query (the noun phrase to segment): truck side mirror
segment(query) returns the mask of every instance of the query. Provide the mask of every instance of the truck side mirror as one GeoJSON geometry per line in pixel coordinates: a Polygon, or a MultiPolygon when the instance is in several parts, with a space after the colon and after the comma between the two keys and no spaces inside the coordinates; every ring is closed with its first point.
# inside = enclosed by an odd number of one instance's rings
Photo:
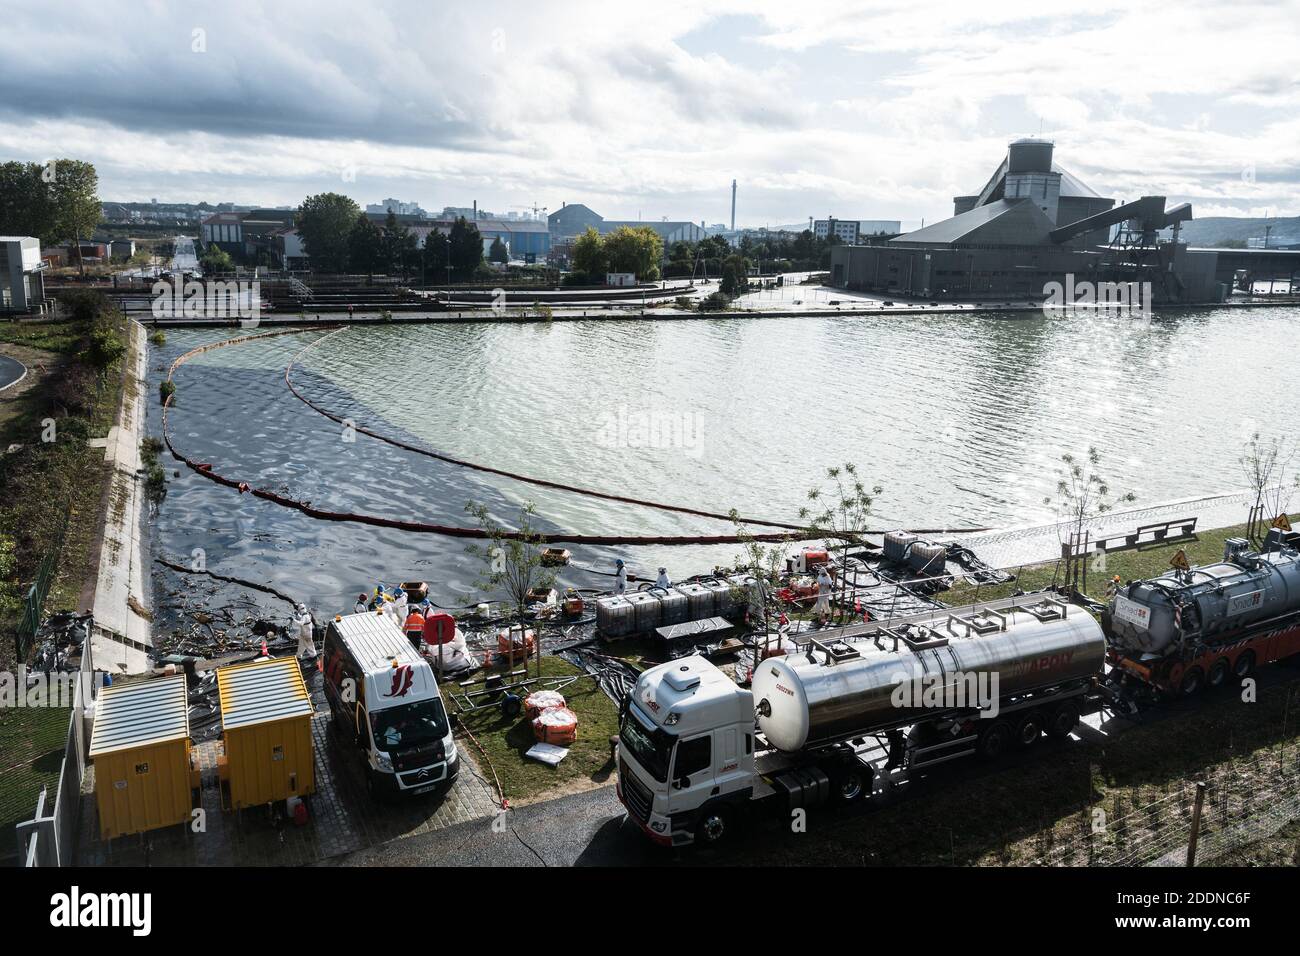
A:
{"type": "Polygon", "coordinates": [[[682,789],[689,788],[691,784],[689,775],[685,775],[675,780],[673,785],[675,789],[682,789]]]}

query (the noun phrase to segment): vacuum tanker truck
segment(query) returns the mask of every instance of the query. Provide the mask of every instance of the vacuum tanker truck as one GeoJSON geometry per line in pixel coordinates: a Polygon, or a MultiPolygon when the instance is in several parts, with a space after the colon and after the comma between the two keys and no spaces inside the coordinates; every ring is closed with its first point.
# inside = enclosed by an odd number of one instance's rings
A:
{"type": "Polygon", "coordinates": [[[1119,698],[1135,702],[1146,696],[1190,696],[1204,688],[1222,686],[1232,678],[1245,679],[1255,667],[1300,654],[1300,533],[1271,528],[1260,550],[1254,550],[1245,538],[1227,538],[1222,561],[1120,586],[1101,616],[1109,645],[1108,659],[1119,698]]]}
{"type": "Polygon", "coordinates": [[[873,797],[922,768],[974,754],[993,759],[1013,747],[1029,747],[1043,734],[1068,736],[1102,675],[1106,646],[1102,628],[1092,616],[1045,591],[962,608],[933,610],[885,622],[863,624],[796,641],[796,652],[759,661],[748,689],[740,687],[701,655],[676,660],[645,670],[622,708],[618,749],[618,796],[630,815],[653,841],[671,846],[716,842],[726,837],[740,813],[761,804],[785,813],[831,801],[849,803],[873,797]]]}

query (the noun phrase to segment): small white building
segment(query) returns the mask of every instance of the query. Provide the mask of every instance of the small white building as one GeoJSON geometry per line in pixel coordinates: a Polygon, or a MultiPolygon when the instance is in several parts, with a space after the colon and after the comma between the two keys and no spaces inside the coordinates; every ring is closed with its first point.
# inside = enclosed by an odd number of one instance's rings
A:
{"type": "Polygon", "coordinates": [[[636,286],[636,277],[634,273],[607,273],[606,278],[606,285],[622,287],[636,286]]]}
{"type": "Polygon", "coordinates": [[[45,297],[43,279],[44,262],[41,256],[40,241],[34,237],[0,236],[0,312],[29,312],[41,305],[45,297]]]}

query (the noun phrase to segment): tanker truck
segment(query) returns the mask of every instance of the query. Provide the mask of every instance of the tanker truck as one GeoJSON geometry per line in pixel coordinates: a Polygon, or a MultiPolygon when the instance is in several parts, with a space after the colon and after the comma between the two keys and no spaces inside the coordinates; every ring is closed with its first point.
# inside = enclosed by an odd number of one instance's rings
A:
{"type": "Polygon", "coordinates": [[[1120,586],[1101,615],[1117,699],[1136,705],[1145,697],[1191,696],[1206,687],[1220,687],[1232,677],[1246,678],[1257,666],[1300,654],[1300,534],[1271,528],[1260,550],[1254,550],[1245,538],[1227,538],[1222,561],[1120,586]]]}
{"type": "Polygon", "coordinates": [[[992,760],[1012,748],[1030,746],[1043,734],[1066,737],[1095,699],[1107,646],[1100,624],[1082,608],[1068,606],[1048,591],[959,608],[936,609],[909,616],[826,631],[796,642],[795,652],[758,661],[747,690],[700,655],[679,659],[645,670],[621,709],[617,762],[617,795],[631,817],[654,842],[669,846],[716,843],[728,836],[740,816],[761,805],[785,814],[829,802],[850,803],[880,796],[923,768],[975,754],[992,760]]]}

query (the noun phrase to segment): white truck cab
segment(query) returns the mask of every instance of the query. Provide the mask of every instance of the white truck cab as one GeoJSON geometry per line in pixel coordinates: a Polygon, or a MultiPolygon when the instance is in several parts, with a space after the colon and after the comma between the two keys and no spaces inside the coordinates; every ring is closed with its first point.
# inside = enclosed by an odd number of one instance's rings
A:
{"type": "Polygon", "coordinates": [[[692,843],[698,834],[708,842],[716,842],[732,824],[737,806],[750,800],[755,786],[754,732],[755,718],[751,692],[738,686],[704,657],[692,656],[650,669],[640,676],[620,718],[617,794],[630,815],[656,843],[675,846],[692,843]]]}
{"type": "Polygon", "coordinates": [[[450,787],[460,769],[452,728],[431,666],[414,648],[391,613],[370,612],[337,616],[326,627],[323,658],[324,688],[339,735],[356,746],[365,762],[367,787],[373,796],[402,793],[417,794],[450,787]]]}

